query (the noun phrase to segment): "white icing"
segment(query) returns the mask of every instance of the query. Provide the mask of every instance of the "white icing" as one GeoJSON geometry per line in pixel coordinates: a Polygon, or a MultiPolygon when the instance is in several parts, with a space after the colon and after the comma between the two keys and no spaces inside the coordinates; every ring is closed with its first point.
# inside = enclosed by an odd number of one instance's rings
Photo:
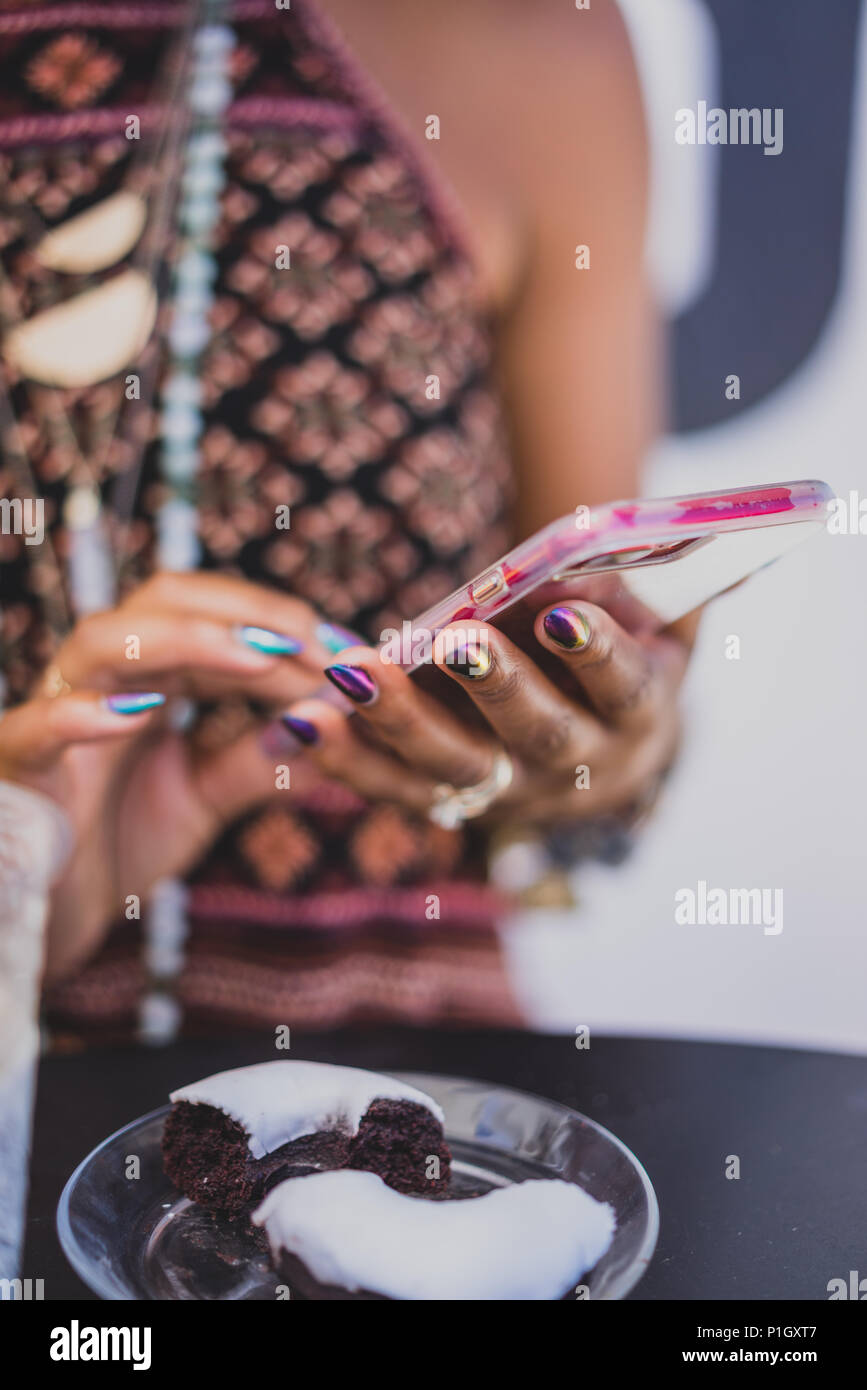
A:
{"type": "Polygon", "coordinates": [[[257,1160],[288,1142],[324,1129],[336,1129],[356,1135],[363,1115],[375,1099],[410,1101],[423,1105],[443,1123],[443,1111],[429,1096],[395,1079],[359,1069],[308,1062],[277,1060],[218,1073],[170,1093],[171,1102],[203,1103],[219,1109],[242,1125],[249,1135],[249,1150],[257,1160]]]}
{"type": "Polygon", "coordinates": [[[265,1229],[275,1259],[282,1248],[299,1257],[319,1282],[353,1291],[363,1289],[401,1300],[551,1300],[559,1298],[600,1260],[612,1241],[615,1223],[612,1207],[597,1201],[576,1185],[558,1180],[533,1180],[494,1190],[476,1199],[441,1201],[405,1196],[386,1186],[378,1175],[366,1171],[338,1170],[283,1181],[270,1192],[251,1219],[265,1229]]]}

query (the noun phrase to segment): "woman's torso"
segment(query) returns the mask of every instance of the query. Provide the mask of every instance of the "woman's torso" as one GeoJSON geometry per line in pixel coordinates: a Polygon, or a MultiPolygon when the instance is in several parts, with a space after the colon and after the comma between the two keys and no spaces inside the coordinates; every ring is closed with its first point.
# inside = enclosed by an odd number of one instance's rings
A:
{"type": "MultiPolygon", "coordinates": [[[[503,273],[481,283],[464,246],[454,205],[355,63],[308,4],[277,11],[270,0],[242,0],[234,8],[233,100],[226,123],[226,179],[214,241],[217,275],[211,337],[201,364],[204,419],[195,487],[201,564],[288,589],[370,639],[419,611],[491,560],[508,545],[509,470],[499,403],[492,385],[488,307],[503,273]],[[291,507],[290,529],[274,529],[275,510],[291,507]],[[274,263],[280,245],[291,248],[289,269],[274,263]]],[[[367,807],[336,785],[304,796],[282,793],[227,832],[192,874],[182,924],[167,904],[115,928],[101,953],[52,1001],[59,1027],[125,1031],[140,1024],[149,995],[172,999],[189,1025],[221,1021],[323,1025],[356,1016],[509,1020],[515,1015],[495,945],[496,897],[484,883],[483,847],[473,836],[448,833],[387,806],[367,807]],[[159,935],[187,932],[183,952],[159,951],[159,935]]],[[[37,4],[0,11],[0,145],[5,191],[3,262],[24,315],[33,313],[53,285],[26,250],[34,225],[22,210],[35,206],[41,222],[53,227],[121,185],[136,157],[122,133],[122,114],[146,109],[181,7],[91,5],[62,13],[37,4]]],[[[3,537],[3,662],[11,699],[22,698],[51,653],[44,612],[52,575],[13,537],[3,537]]],[[[52,539],[62,557],[67,542],[60,519],[72,467],[32,393],[16,385],[13,397],[37,478],[53,514],[52,539]]],[[[159,563],[157,532],[169,492],[156,440],[145,453],[129,547],[128,579],[141,579],[159,563]]],[[[255,717],[240,703],[201,711],[193,736],[204,753],[255,717]]],[[[107,387],[67,395],[64,405],[86,431],[96,431],[107,408],[107,387]]],[[[106,499],[124,455],[107,458],[101,485],[106,499]]],[[[149,410],[149,431],[158,432],[157,401],[149,410]]]]}

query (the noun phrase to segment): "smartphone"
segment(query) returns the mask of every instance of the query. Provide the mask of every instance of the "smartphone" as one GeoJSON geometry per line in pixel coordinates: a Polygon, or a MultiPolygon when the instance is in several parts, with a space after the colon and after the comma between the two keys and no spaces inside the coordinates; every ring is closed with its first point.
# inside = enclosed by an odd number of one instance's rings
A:
{"type": "MultiPolygon", "coordinates": [[[[574,596],[584,587],[586,597],[633,615],[628,627],[662,628],[707,602],[824,528],[833,491],[825,482],[809,480],[675,497],[615,502],[592,509],[581,509],[548,525],[404,627],[418,635],[417,651],[423,651],[423,634],[435,635],[449,624],[465,621],[493,621],[519,601],[536,596],[539,607],[556,600],[560,583],[574,596]]],[[[425,660],[412,652],[400,664],[413,671],[425,660]]]]}
{"type": "MultiPolygon", "coordinates": [[[[436,635],[450,624],[472,621],[493,622],[522,600],[528,605],[528,619],[559,596],[584,597],[603,606],[630,632],[648,632],[672,623],[769,564],[824,527],[834,492],[825,482],[808,480],[674,497],[614,502],[558,519],[530,537],[470,581],[395,632],[382,636],[381,647],[390,646],[388,658],[411,673],[431,664],[436,635]]],[[[328,683],[315,695],[350,715],[358,708],[328,683]]]]}

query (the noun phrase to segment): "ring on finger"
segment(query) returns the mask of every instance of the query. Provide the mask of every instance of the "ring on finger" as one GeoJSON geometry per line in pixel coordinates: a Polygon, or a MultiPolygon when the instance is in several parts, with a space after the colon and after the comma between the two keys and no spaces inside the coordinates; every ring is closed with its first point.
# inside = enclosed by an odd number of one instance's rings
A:
{"type": "Polygon", "coordinates": [[[457,788],[448,783],[439,784],[434,790],[428,816],[433,823],[445,829],[454,829],[464,821],[481,815],[507,791],[513,780],[514,770],[512,760],[504,748],[495,753],[491,769],[487,776],[472,786],[457,788]]]}
{"type": "Polygon", "coordinates": [[[56,663],[52,663],[46,669],[39,684],[39,692],[45,697],[53,699],[70,692],[72,688],[68,681],[64,678],[60,669],[56,663]]]}

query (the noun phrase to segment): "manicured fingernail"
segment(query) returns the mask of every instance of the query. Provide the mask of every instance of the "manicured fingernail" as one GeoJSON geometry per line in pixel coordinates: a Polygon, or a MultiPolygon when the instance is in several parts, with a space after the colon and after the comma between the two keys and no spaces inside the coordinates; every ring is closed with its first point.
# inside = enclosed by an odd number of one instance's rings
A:
{"type": "Polygon", "coordinates": [[[543,620],[543,626],[546,633],[552,640],[565,649],[576,650],[586,645],[590,636],[590,626],[583,614],[579,611],[564,607],[557,607],[549,612],[543,620]]]}
{"type": "Polygon", "coordinates": [[[320,735],[316,726],[306,719],[286,713],[281,716],[281,721],[285,726],[299,741],[308,746],[315,745],[319,740],[320,735]]]}
{"type": "Polygon", "coordinates": [[[460,675],[473,680],[481,679],[489,673],[493,665],[493,656],[488,648],[478,643],[462,641],[456,644],[453,652],[446,657],[446,664],[460,675]]]}
{"type": "Polygon", "coordinates": [[[349,647],[357,645],[366,645],[364,638],[348,629],[322,620],[315,629],[315,635],[320,644],[333,654],[337,654],[349,647]]]}
{"type": "Polygon", "coordinates": [[[287,726],[279,719],[275,719],[264,728],[259,739],[261,750],[268,758],[283,757],[288,753],[298,752],[300,747],[299,740],[289,733],[287,726]]]}
{"type": "Polygon", "coordinates": [[[290,636],[260,627],[244,625],[235,629],[237,637],[248,646],[267,655],[295,655],[303,650],[303,643],[290,636]]]}
{"type": "Polygon", "coordinates": [[[360,667],[340,664],[336,664],[326,668],[324,674],[341,692],[356,703],[365,704],[371,703],[378,693],[376,683],[367,671],[360,667]]]}
{"type": "Polygon", "coordinates": [[[104,703],[111,712],[124,715],[135,715],[165,704],[165,695],[155,692],[138,693],[118,694],[105,697],[104,703]]]}

